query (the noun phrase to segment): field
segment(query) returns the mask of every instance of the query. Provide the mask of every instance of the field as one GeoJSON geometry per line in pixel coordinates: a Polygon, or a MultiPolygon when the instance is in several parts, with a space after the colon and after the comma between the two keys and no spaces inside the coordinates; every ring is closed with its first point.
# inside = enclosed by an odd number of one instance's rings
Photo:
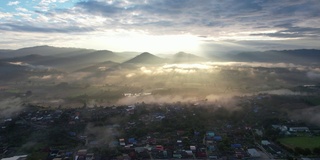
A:
{"type": "Polygon", "coordinates": [[[320,147],[320,138],[319,136],[317,137],[291,137],[283,138],[279,139],[280,143],[289,147],[293,149],[296,147],[305,148],[307,148],[312,149],[316,147],[320,147]]]}

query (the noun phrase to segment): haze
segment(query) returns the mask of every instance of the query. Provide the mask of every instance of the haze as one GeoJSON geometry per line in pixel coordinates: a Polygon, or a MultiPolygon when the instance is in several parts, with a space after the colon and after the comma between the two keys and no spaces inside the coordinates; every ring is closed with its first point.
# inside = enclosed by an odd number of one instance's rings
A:
{"type": "Polygon", "coordinates": [[[0,5],[0,31],[1,35],[0,48],[9,49],[43,45],[49,45],[59,47],[77,47],[95,49],[106,49],[114,51],[131,51],[159,53],[174,53],[182,51],[198,54],[209,54],[213,52],[222,53],[232,51],[300,49],[319,49],[319,11],[320,5],[317,0],[281,1],[261,1],[257,0],[240,2],[235,0],[219,1],[204,0],[200,2],[192,0],[183,1],[177,0],[165,0],[161,1],[153,0],[133,1],[127,0],[123,1],[103,0],[84,0],[80,1],[74,0],[1,0],[0,5]]]}
{"type": "Polygon", "coordinates": [[[152,159],[265,159],[313,160],[320,159],[320,0],[315,0],[0,0],[0,159],[61,160],[152,159]]]}

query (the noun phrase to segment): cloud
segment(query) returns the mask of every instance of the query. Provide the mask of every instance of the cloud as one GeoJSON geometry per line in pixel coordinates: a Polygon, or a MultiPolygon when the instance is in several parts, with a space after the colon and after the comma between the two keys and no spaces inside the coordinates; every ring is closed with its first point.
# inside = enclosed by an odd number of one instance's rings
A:
{"type": "Polygon", "coordinates": [[[318,106],[314,107],[309,107],[307,108],[306,106],[301,109],[295,110],[288,115],[293,119],[297,120],[301,120],[318,125],[320,125],[320,117],[318,113],[320,111],[318,106]]]}
{"type": "Polygon", "coordinates": [[[309,71],[311,72],[307,72],[307,77],[314,80],[320,80],[320,72],[309,71]]]}
{"type": "Polygon", "coordinates": [[[21,7],[17,7],[16,10],[20,12],[30,12],[25,8],[21,7]]]}
{"type": "Polygon", "coordinates": [[[7,5],[10,6],[18,5],[20,2],[18,1],[9,1],[7,5]]]}
{"type": "Polygon", "coordinates": [[[251,35],[255,36],[260,35],[272,37],[285,38],[293,38],[310,37],[318,37],[318,33],[320,32],[320,28],[301,27],[288,27],[287,29],[278,31],[274,33],[267,33],[251,34],[251,35]]]}
{"type": "Polygon", "coordinates": [[[279,90],[274,90],[259,92],[262,93],[274,95],[306,95],[306,93],[296,92],[294,92],[288,89],[277,89],[279,90]]]}
{"type": "Polygon", "coordinates": [[[24,109],[24,107],[22,105],[22,100],[19,98],[8,98],[0,101],[0,118],[9,118],[15,115],[24,109]]]}
{"type": "Polygon", "coordinates": [[[41,65],[33,65],[28,63],[20,62],[9,62],[9,64],[21,66],[25,66],[30,68],[30,69],[45,70],[49,70],[52,68],[50,67],[49,67],[41,65]]]}
{"type": "Polygon", "coordinates": [[[91,31],[94,29],[92,28],[81,27],[73,26],[68,26],[59,28],[51,26],[45,27],[40,27],[35,25],[23,24],[12,24],[6,23],[8,24],[2,24],[4,25],[0,26],[0,30],[12,31],[21,32],[35,32],[52,33],[63,33],[80,32],[86,32],[91,31]]]}
{"type": "Polygon", "coordinates": [[[247,30],[260,28],[262,32],[264,28],[272,28],[277,25],[287,23],[293,26],[296,21],[303,21],[302,17],[311,15],[313,17],[317,15],[317,7],[310,7],[313,5],[320,6],[314,1],[304,1],[301,3],[266,1],[243,1],[241,4],[234,0],[220,1],[215,1],[205,0],[200,2],[189,0],[184,1],[176,0],[169,0],[159,1],[151,0],[144,3],[133,1],[128,1],[128,3],[120,2],[109,3],[108,1],[100,1],[92,0],[77,3],[77,7],[82,9],[89,14],[100,15],[106,16],[111,15],[120,20],[120,25],[124,25],[143,28],[146,27],[151,31],[156,32],[153,27],[160,26],[165,27],[169,33],[184,30],[188,30],[189,27],[197,27],[192,30],[195,34],[214,36],[218,31],[227,31],[233,29],[233,31],[247,30]],[[294,17],[288,17],[285,13],[301,13],[302,16],[295,15],[294,17]],[[203,28],[207,28],[207,32],[203,32],[203,28]],[[280,5],[277,7],[271,8],[271,6],[280,5]],[[132,23],[126,23],[130,21],[132,23]],[[310,10],[305,10],[307,8],[310,10]]]}
{"type": "Polygon", "coordinates": [[[64,3],[70,1],[68,0],[59,0],[60,3],[64,3]]]}
{"type": "MultiPolygon", "coordinates": [[[[103,126],[104,127],[98,126],[94,126],[93,124],[89,123],[86,127],[84,134],[89,136],[88,137],[89,141],[92,140],[93,140],[95,145],[103,146],[107,145],[115,140],[115,138],[119,133],[119,131],[118,131],[114,128],[107,127],[103,126]]],[[[90,145],[90,142],[89,143],[90,145]]]]}
{"type": "Polygon", "coordinates": [[[62,77],[62,75],[44,75],[42,76],[31,76],[27,79],[40,80],[46,80],[44,81],[50,80],[54,80],[52,79],[56,80],[60,80],[62,77]]]}
{"type": "Polygon", "coordinates": [[[77,3],[77,6],[82,8],[87,12],[93,14],[95,14],[110,15],[118,12],[122,9],[117,7],[118,6],[110,5],[110,4],[106,2],[94,1],[82,1],[77,3]]]}
{"type": "MultiPolygon", "coordinates": [[[[38,5],[33,7],[35,10],[31,16],[26,15],[11,16],[17,13],[4,13],[0,12],[0,29],[11,38],[13,32],[38,33],[55,33],[50,36],[61,34],[70,33],[79,33],[85,40],[89,35],[92,37],[110,37],[109,32],[119,33],[122,37],[129,36],[127,32],[133,32],[146,35],[191,35],[197,37],[201,36],[206,44],[205,48],[214,48],[218,46],[215,50],[223,52],[219,47],[224,47],[226,43],[231,46],[230,50],[245,49],[247,46],[250,50],[259,49],[264,50],[267,46],[271,46],[275,49],[280,48],[282,44],[284,49],[288,49],[285,47],[294,48],[300,46],[310,48],[319,48],[319,42],[320,36],[318,33],[320,29],[319,13],[320,3],[316,0],[308,0],[294,1],[286,0],[282,1],[270,0],[266,1],[254,0],[245,0],[240,2],[236,0],[226,0],[222,1],[202,0],[201,3],[195,0],[151,0],[137,1],[133,0],[119,1],[95,0],[89,0],[73,2],[73,6],[67,7],[58,4],[67,2],[67,0],[41,0],[38,5]],[[214,42],[225,42],[218,44],[214,42]]],[[[27,12],[22,7],[15,9],[19,12],[27,12]]],[[[39,44],[43,39],[38,39],[39,44]]],[[[67,43],[61,42],[60,46],[67,43]]],[[[25,40],[30,37],[24,37],[25,40]]],[[[71,0],[68,4],[72,4],[71,0]]]]}
{"type": "Polygon", "coordinates": [[[148,103],[171,103],[182,102],[195,103],[199,101],[200,100],[196,97],[184,97],[176,95],[174,96],[165,96],[153,95],[149,95],[147,96],[137,96],[125,97],[118,100],[117,105],[129,105],[137,103],[143,103],[141,102],[148,103]]]}
{"type": "Polygon", "coordinates": [[[1,12],[0,10],[0,19],[4,19],[12,17],[13,15],[9,13],[1,12]]]}

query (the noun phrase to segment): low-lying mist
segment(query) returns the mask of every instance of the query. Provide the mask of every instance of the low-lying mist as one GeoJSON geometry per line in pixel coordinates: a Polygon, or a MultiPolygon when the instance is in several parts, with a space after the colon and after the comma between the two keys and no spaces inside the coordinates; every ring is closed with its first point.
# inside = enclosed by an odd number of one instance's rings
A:
{"type": "MultiPolygon", "coordinates": [[[[144,64],[110,64],[102,70],[103,65],[93,66],[80,71],[70,72],[33,72],[28,74],[28,78],[12,83],[3,84],[16,92],[24,93],[28,90],[32,91],[32,96],[21,98],[28,103],[37,102],[42,105],[54,107],[63,106],[67,107],[76,105],[99,106],[132,104],[140,102],[151,103],[167,103],[184,102],[197,103],[205,101],[206,103],[220,101],[232,101],[230,97],[252,95],[261,93],[277,95],[308,95],[304,91],[290,90],[296,86],[311,85],[316,85],[319,83],[320,67],[313,65],[308,66],[289,63],[225,62],[204,62],[200,63],[183,63],[158,65],[144,64]]],[[[16,96],[17,94],[13,94],[8,92],[8,95],[16,96]]]]}
{"type": "Polygon", "coordinates": [[[0,101],[0,118],[10,118],[18,114],[24,109],[23,102],[21,98],[15,98],[14,97],[10,98],[4,99],[0,101]]]}

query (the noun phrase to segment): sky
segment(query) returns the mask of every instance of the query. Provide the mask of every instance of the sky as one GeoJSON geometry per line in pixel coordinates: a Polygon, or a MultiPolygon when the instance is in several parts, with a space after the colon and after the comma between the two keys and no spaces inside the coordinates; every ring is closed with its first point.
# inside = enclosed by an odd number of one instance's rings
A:
{"type": "Polygon", "coordinates": [[[227,52],[240,51],[298,49],[302,48],[309,49],[320,49],[320,0],[314,0],[186,0],[0,0],[0,49],[16,49],[24,47],[43,45],[49,45],[59,47],[71,47],[118,51],[146,51],[154,53],[173,53],[181,51],[196,53],[227,52]]]}

